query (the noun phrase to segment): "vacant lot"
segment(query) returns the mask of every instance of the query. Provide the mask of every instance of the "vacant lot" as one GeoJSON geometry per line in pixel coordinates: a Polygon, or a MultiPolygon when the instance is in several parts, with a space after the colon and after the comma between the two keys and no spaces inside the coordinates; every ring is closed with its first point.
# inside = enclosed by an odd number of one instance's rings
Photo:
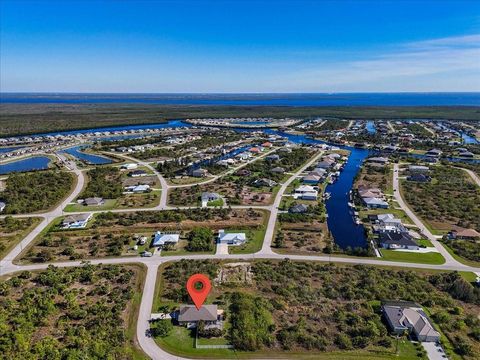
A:
{"type": "Polygon", "coordinates": [[[17,214],[30,213],[48,209],[53,207],[65,197],[71,189],[74,183],[74,177],[70,172],[50,171],[43,171],[24,174],[11,174],[6,181],[6,188],[0,195],[0,199],[6,203],[4,212],[8,214],[17,214]]]}
{"type": "Polygon", "coordinates": [[[106,265],[102,266],[85,265],[77,268],[56,268],[52,266],[46,270],[37,273],[23,272],[0,282],[0,317],[2,324],[0,339],[3,359],[72,359],[76,358],[119,359],[146,359],[134,344],[135,319],[144,275],[142,268],[135,266],[106,265]]]}
{"type": "MultiPolygon", "coordinates": [[[[223,336],[224,341],[234,344],[239,356],[248,356],[242,351],[247,351],[255,357],[255,351],[268,351],[271,357],[276,352],[302,354],[336,355],[340,350],[346,357],[353,353],[360,358],[374,358],[381,354],[383,358],[395,357],[395,339],[391,337],[380,311],[381,300],[406,300],[420,303],[445,336],[446,351],[457,358],[462,354],[465,359],[473,359],[480,350],[478,339],[480,321],[477,317],[480,310],[480,292],[468,283],[458,273],[420,274],[410,271],[389,270],[366,266],[338,266],[330,264],[300,263],[285,260],[280,262],[259,261],[243,267],[244,274],[235,274],[234,281],[216,281],[206,303],[217,303],[221,309],[226,309],[228,326],[223,336]]],[[[159,280],[161,285],[153,311],[163,306],[175,309],[180,303],[189,303],[189,297],[182,285],[191,274],[201,271],[213,279],[220,279],[225,265],[219,262],[205,261],[183,261],[166,265],[159,280]]],[[[206,353],[192,347],[187,332],[181,336],[185,341],[176,344],[171,337],[158,338],[159,343],[172,351],[199,357],[217,356],[235,357],[235,353],[225,350],[221,353],[206,353]]]]}
{"type": "Polygon", "coordinates": [[[422,219],[426,220],[433,229],[448,231],[449,230],[459,228],[473,228],[480,232],[480,189],[463,170],[448,166],[441,165],[432,167],[431,174],[433,180],[429,183],[421,183],[405,181],[401,182],[402,188],[402,195],[406,201],[412,208],[422,219]]]}
{"type": "Polygon", "coordinates": [[[0,260],[20,241],[31,231],[35,228],[36,225],[40,222],[40,218],[19,218],[7,217],[0,220],[0,260]]]}

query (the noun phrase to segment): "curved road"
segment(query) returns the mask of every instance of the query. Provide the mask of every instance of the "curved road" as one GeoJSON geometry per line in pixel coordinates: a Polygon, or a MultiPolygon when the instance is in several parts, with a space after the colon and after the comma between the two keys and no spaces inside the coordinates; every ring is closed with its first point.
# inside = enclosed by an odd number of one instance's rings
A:
{"type": "MultiPolygon", "coordinates": [[[[398,165],[394,164],[394,177],[393,181],[395,198],[403,209],[446,259],[445,264],[437,265],[410,263],[404,263],[366,258],[354,258],[331,256],[286,255],[278,254],[272,251],[271,247],[278,210],[282,196],[289,184],[323,154],[319,153],[286,181],[281,187],[275,198],[273,205],[255,208],[263,208],[271,211],[262,249],[254,254],[237,254],[195,255],[163,257],[158,256],[143,258],[136,256],[116,258],[90,260],[91,264],[117,264],[140,263],[148,267],[139,312],[137,327],[137,338],[141,347],[150,358],[157,360],[173,360],[182,358],[169,354],[157,346],[153,339],[147,336],[155,288],[158,266],[164,263],[188,259],[193,260],[200,259],[235,260],[275,259],[279,260],[286,258],[297,261],[314,261],[387,266],[406,268],[414,268],[448,270],[476,272],[480,269],[462,264],[453,259],[450,255],[408,207],[401,197],[399,189],[398,172],[398,165]]],[[[49,264],[15,265],[12,260],[55,218],[63,215],[62,209],[70,202],[74,200],[82,190],[84,183],[83,173],[72,163],[58,155],[67,167],[76,174],[78,179],[74,191],[55,209],[47,213],[33,215],[44,217],[43,221],[14,248],[0,263],[0,275],[26,270],[34,270],[45,269],[49,264]]],[[[131,158],[132,160],[153,170],[162,183],[162,194],[169,192],[164,190],[175,186],[169,186],[163,178],[150,164],[131,158]]],[[[81,266],[80,261],[50,263],[56,266],[64,267],[81,266]]],[[[163,201],[153,210],[176,209],[167,206],[166,194],[163,201]]],[[[138,211],[141,209],[119,210],[119,212],[138,211]]],[[[234,171],[247,164],[243,165],[228,172],[234,171]]],[[[249,208],[254,206],[243,206],[249,208]]]]}

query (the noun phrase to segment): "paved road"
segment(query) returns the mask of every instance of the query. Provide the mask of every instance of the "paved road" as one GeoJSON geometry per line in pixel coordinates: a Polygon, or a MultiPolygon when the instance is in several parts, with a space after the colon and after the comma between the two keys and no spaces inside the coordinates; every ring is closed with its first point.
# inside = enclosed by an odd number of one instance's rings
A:
{"type": "MultiPolygon", "coordinates": [[[[42,217],[43,219],[37,227],[31,232],[18,244],[12,249],[0,263],[3,267],[5,264],[10,262],[21,253],[26,246],[51,223],[54,219],[63,215],[63,208],[77,197],[83,189],[85,179],[83,172],[79,170],[74,161],[69,161],[62,155],[56,154],[77,177],[77,182],[73,192],[54,209],[48,212],[40,214],[29,214],[30,217],[42,217]]],[[[25,217],[25,215],[18,215],[18,217],[25,217]]]]}
{"type": "Polygon", "coordinates": [[[302,166],[300,170],[295,173],[284,183],[282,185],[277,194],[272,207],[271,212],[267,226],[262,247],[260,254],[268,254],[272,253],[271,247],[275,230],[275,226],[279,209],[280,204],[284,193],[287,187],[294,181],[297,176],[303,172],[317,160],[324,152],[322,151],[313,157],[306,165],[302,166]]]}
{"type": "MultiPolygon", "coordinates": [[[[355,264],[375,265],[408,268],[434,269],[479,272],[479,268],[467,266],[459,263],[450,256],[443,247],[406,205],[400,195],[398,179],[398,165],[394,165],[394,189],[395,197],[402,208],[412,219],[415,223],[427,236],[446,259],[446,264],[437,265],[395,262],[369,258],[354,258],[330,256],[287,255],[274,253],[271,249],[271,244],[279,205],[284,192],[293,179],[319,158],[319,153],[284,183],[277,194],[273,205],[262,207],[271,210],[270,216],[262,250],[254,254],[231,254],[197,255],[162,257],[158,256],[143,258],[137,256],[116,258],[91,260],[91,264],[116,264],[139,263],[147,265],[147,273],[143,291],[142,300],[140,305],[137,329],[137,338],[142,349],[154,360],[161,359],[172,360],[181,358],[170,354],[159,348],[153,340],[147,334],[152,307],[158,266],[164,263],[182,260],[213,259],[221,260],[228,259],[244,260],[248,261],[256,259],[275,259],[280,260],[286,258],[297,261],[316,261],[355,264]]],[[[63,214],[62,210],[64,206],[76,198],[82,189],[84,182],[83,173],[77,169],[73,162],[69,162],[68,166],[77,174],[78,179],[77,184],[72,194],[55,209],[43,215],[43,221],[14,248],[0,263],[0,275],[25,270],[34,270],[45,269],[49,264],[16,265],[11,262],[53,219],[63,214]]],[[[80,260],[71,262],[58,262],[52,264],[61,267],[81,266],[80,260]]],[[[119,210],[120,211],[140,211],[137,209],[119,210]]],[[[159,210],[168,208],[164,202],[165,207],[159,206],[159,210]]],[[[254,206],[243,206],[249,208],[254,206]]]]}
{"type": "Polygon", "coordinates": [[[394,195],[396,200],[400,206],[420,230],[432,243],[437,250],[444,257],[446,262],[445,265],[464,266],[464,265],[455,260],[452,256],[443,246],[437,239],[426,227],[422,222],[416,215],[407,205],[404,201],[402,197],[400,192],[399,179],[399,165],[394,163],[393,183],[394,195]]]}
{"type": "Polygon", "coordinates": [[[480,179],[477,175],[476,173],[469,169],[463,168],[458,168],[461,169],[468,173],[474,182],[479,186],[480,186],[480,179]]]}

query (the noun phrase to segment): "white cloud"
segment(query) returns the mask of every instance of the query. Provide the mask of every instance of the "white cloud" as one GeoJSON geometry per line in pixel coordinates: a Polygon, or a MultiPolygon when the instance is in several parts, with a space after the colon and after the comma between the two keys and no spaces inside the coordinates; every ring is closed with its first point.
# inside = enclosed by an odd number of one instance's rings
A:
{"type": "Polygon", "coordinates": [[[290,74],[288,81],[296,81],[296,91],[307,88],[311,91],[480,91],[480,34],[458,37],[442,38],[400,45],[394,50],[369,58],[353,61],[346,59],[335,64],[327,66],[320,64],[318,69],[310,69],[290,74]],[[441,88],[438,88],[439,83],[436,78],[441,79],[441,88]],[[468,78],[459,78],[460,74],[468,78]]]}

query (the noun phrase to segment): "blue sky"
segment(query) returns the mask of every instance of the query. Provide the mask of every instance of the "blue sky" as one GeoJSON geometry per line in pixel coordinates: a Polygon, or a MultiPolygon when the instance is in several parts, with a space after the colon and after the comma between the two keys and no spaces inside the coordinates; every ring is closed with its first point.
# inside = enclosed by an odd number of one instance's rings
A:
{"type": "Polygon", "coordinates": [[[280,1],[232,1],[154,1],[93,1],[45,1],[1,0],[0,5],[0,76],[0,91],[129,92],[321,92],[480,91],[480,1],[280,1]]]}

